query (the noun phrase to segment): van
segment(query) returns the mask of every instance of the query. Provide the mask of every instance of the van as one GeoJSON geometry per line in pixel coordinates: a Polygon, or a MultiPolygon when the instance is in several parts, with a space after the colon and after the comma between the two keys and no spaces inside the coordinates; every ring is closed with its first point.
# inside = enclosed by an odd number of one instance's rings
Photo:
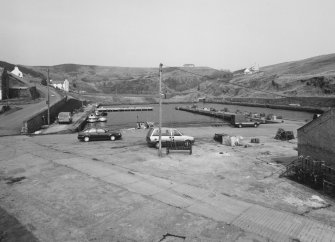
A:
{"type": "Polygon", "coordinates": [[[72,116],[71,112],[60,112],[58,115],[57,119],[58,123],[70,123],[68,124],[72,123],[72,116]]]}

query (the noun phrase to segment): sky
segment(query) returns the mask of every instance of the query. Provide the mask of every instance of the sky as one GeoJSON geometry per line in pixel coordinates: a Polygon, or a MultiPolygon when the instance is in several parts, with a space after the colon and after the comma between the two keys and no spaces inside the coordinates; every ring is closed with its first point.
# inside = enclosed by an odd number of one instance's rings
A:
{"type": "Polygon", "coordinates": [[[158,67],[161,62],[165,66],[180,66],[187,64],[223,69],[236,70],[254,65],[263,66],[302,59],[325,54],[335,53],[335,0],[329,0],[133,0],[0,0],[0,60],[15,64],[30,65],[54,65],[68,63],[111,66],[140,67],[158,67]]]}

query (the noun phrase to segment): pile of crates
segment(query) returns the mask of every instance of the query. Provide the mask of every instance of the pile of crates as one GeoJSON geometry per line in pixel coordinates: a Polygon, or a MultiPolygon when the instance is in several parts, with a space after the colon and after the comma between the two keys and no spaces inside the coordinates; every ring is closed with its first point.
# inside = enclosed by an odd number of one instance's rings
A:
{"type": "Polygon", "coordinates": [[[280,128],[279,128],[275,136],[275,139],[282,140],[288,140],[295,139],[295,137],[293,131],[285,131],[284,129],[280,128]]]}
{"type": "Polygon", "coordinates": [[[308,156],[304,157],[305,156],[299,156],[299,158],[286,166],[286,171],[280,176],[287,176],[302,183],[310,186],[317,189],[323,189],[324,192],[330,195],[335,196],[335,168],[326,165],[325,161],[315,160],[308,156]]]}
{"type": "Polygon", "coordinates": [[[333,196],[335,196],[335,169],[331,167],[325,165],[322,167],[324,179],[323,184],[323,189],[325,193],[330,194],[333,196]]]}

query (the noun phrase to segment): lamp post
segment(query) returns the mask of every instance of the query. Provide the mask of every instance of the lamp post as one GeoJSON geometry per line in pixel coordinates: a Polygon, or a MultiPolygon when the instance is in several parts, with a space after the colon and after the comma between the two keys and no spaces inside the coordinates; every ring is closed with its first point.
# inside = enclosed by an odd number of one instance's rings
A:
{"type": "Polygon", "coordinates": [[[49,68],[47,71],[47,97],[48,95],[47,99],[48,111],[47,113],[48,117],[47,116],[48,125],[50,125],[50,100],[49,85],[50,82],[49,77],[49,68]]]}
{"type": "Polygon", "coordinates": [[[160,62],[159,69],[159,149],[158,154],[161,158],[162,154],[162,148],[161,135],[162,117],[162,91],[161,93],[162,86],[161,82],[162,74],[162,68],[163,64],[161,63],[160,62]]]}

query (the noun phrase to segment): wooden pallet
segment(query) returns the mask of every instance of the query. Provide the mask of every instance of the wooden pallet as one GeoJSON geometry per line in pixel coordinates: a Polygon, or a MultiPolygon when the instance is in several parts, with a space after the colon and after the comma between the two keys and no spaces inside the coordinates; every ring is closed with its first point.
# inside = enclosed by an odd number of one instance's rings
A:
{"type": "Polygon", "coordinates": [[[165,143],[166,147],[166,154],[169,154],[171,150],[188,150],[190,155],[192,154],[192,143],[189,141],[169,141],[165,143]]]}

